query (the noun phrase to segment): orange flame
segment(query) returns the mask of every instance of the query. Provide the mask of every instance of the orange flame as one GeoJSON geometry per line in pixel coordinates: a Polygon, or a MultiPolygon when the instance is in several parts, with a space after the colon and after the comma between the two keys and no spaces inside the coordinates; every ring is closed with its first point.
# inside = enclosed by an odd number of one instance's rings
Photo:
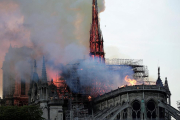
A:
{"type": "Polygon", "coordinates": [[[121,85],[123,86],[119,86],[121,87],[119,88],[126,87],[126,85],[121,85]]]}
{"type": "Polygon", "coordinates": [[[128,75],[126,75],[125,80],[128,84],[129,85],[136,85],[137,81],[134,79],[130,79],[128,75]]]}
{"type": "Polygon", "coordinates": [[[92,97],[90,95],[88,98],[90,102],[92,97]]]}

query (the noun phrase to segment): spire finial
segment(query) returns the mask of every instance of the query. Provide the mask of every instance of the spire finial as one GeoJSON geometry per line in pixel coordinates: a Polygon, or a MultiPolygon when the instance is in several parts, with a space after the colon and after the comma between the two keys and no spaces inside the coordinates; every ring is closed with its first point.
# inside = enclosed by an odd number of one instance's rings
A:
{"type": "Polygon", "coordinates": [[[43,55],[43,60],[42,73],[42,80],[43,82],[47,82],[47,76],[46,72],[45,59],[43,55]]]}
{"type": "Polygon", "coordinates": [[[160,77],[160,67],[158,67],[158,78],[156,82],[156,85],[158,85],[162,87],[163,85],[162,81],[160,77]]]}
{"type": "Polygon", "coordinates": [[[158,78],[160,78],[160,67],[158,67],[158,78]]]}
{"type": "Polygon", "coordinates": [[[165,85],[169,86],[168,85],[167,76],[166,78],[165,76],[165,85]]]}
{"type": "Polygon", "coordinates": [[[9,51],[13,50],[12,49],[11,43],[10,42],[9,51]]]}

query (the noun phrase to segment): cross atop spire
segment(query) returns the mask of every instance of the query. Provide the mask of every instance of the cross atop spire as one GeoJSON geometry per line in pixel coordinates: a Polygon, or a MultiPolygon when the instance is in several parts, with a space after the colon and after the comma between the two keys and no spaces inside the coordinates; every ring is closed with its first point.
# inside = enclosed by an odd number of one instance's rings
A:
{"type": "Polygon", "coordinates": [[[92,21],[90,33],[90,55],[89,53],[90,57],[92,57],[94,60],[95,56],[98,60],[98,62],[104,62],[104,55],[103,40],[102,34],[100,28],[100,26],[98,18],[98,11],[97,0],[93,0],[92,5],[92,21]]]}
{"type": "Polygon", "coordinates": [[[43,60],[42,73],[42,82],[47,82],[47,78],[46,69],[44,56],[43,55],[43,60]]]}

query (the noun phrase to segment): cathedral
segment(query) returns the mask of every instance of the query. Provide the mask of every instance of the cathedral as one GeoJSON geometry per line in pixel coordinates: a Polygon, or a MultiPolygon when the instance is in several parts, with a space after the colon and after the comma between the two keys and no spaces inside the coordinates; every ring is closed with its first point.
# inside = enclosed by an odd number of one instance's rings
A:
{"type": "MultiPolygon", "coordinates": [[[[167,79],[166,77],[163,85],[160,75],[160,66],[158,69],[158,78],[154,84],[148,84],[144,80],[141,84],[125,85],[117,88],[117,89],[106,92],[100,95],[92,96],[88,93],[84,93],[81,91],[93,89],[95,88],[87,87],[88,88],[79,87],[81,83],[80,82],[79,77],[76,72],[83,71],[83,69],[78,69],[79,64],[80,60],[75,63],[69,64],[66,67],[70,66],[70,70],[67,71],[66,74],[62,73],[60,77],[56,80],[48,80],[48,75],[46,71],[46,61],[44,56],[42,59],[42,63],[41,76],[38,75],[37,68],[37,64],[36,60],[32,60],[30,56],[32,52],[32,49],[26,47],[18,48],[13,48],[10,46],[8,52],[5,57],[5,61],[3,63],[3,99],[0,99],[0,104],[7,105],[15,105],[19,106],[26,105],[38,105],[42,109],[43,113],[42,117],[48,120],[77,120],[75,119],[84,120],[171,120],[171,117],[180,120],[180,112],[171,106],[171,94],[167,79]],[[14,64],[19,62],[17,61],[21,61],[19,64],[24,64],[26,68],[30,68],[25,70],[18,67],[18,64],[14,64]],[[70,86],[71,84],[76,91],[75,93],[70,86]],[[21,56],[12,56],[18,53],[21,56]],[[22,51],[29,53],[24,55],[22,51]],[[11,69],[12,65],[14,67],[11,69]]],[[[144,66],[135,62],[128,60],[124,62],[120,62],[111,64],[105,61],[105,54],[103,44],[104,40],[100,29],[100,25],[98,17],[98,9],[97,0],[92,0],[92,22],[90,32],[90,38],[89,42],[90,46],[90,50],[89,55],[91,60],[96,61],[97,64],[105,64],[107,68],[116,71],[120,68],[125,67],[131,67],[134,72],[134,78],[147,78],[149,74],[147,74],[144,66]]],[[[84,74],[84,80],[89,81],[87,77],[89,73],[84,74]]]]}

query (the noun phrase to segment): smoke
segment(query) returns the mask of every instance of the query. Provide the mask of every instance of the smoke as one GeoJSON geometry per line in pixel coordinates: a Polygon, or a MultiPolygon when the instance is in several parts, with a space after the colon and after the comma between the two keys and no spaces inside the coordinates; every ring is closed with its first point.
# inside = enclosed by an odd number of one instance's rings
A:
{"type": "Polygon", "coordinates": [[[87,59],[89,60],[80,60],[74,63],[78,63],[76,64],[71,64],[69,68],[64,70],[63,73],[64,76],[67,81],[67,83],[70,88],[73,92],[78,92],[87,94],[91,94],[93,96],[101,95],[112,90],[116,89],[121,86],[127,84],[125,80],[124,79],[127,75],[131,78],[133,78],[133,73],[134,75],[133,69],[129,66],[107,66],[106,64],[97,62],[95,61],[99,61],[97,59],[93,60],[87,59]],[[75,87],[79,85],[77,84],[81,85],[79,87],[75,87]]]}
{"type": "MultiPolygon", "coordinates": [[[[81,58],[88,53],[89,42],[89,34],[91,19],[92,0],[60,0],[62,1],[56,0],[51,1],[49,0],[30,0],[32,1],[24,0],[1,0],[0,3],[0,53],[2,57],[0,57],[0,67],[2,67],[2,61],[4,61],[4,57],[8,50],[10,43],[13,47],[15,46],[19,47],[26,46],[32,48],[34,54],[30,56],[34,59],[35,57],[38,61],[42,61],[42,55],[45,55],[46,60],[48,64],[47,67],[51,70],[55,70],[57,66],[61,63],[65,64],[77,58],[81,58]]],[[[100,12],[104,11],[105,7],[104,4],[104,0],[98,0],[99,13],[100,12]]],[[[18,62],[16,66],[21,66],[18,62]]],[[[2,72],[0,75],[2,78],[2,72]]]]}
{"type": "MultiPolygon", "coordinates": [[[[35,1],[37,0],[29,1],[25,1],[23,2],[19,0],[17,0],[17,2],[22,10],[25,20],[24,24],[28,26],[28,28],[31,32],[31,39],[34,46],[42,47],[42,52],[53,54],[54,52],[58,54],[63,53],[61,50],[66,48],[69,44],[74,44],[78,46],[85,46],[87,49],[89,45],[89,33],[91,20],[92,2],[91,0],[62,0],[64,1],[55,0],[51,1],[47,0],[42,0],[39,2],[35,1]],[[55,50],[51,49],[48,48],[53,46],[57,48],[55,50]]],[[[103,0],[99,0],[99,11],[103,11],[104,9],[104,5],[103,0]]],[[[89,51],[85,51],[84,54],[88,52],[89,51]]]]}

